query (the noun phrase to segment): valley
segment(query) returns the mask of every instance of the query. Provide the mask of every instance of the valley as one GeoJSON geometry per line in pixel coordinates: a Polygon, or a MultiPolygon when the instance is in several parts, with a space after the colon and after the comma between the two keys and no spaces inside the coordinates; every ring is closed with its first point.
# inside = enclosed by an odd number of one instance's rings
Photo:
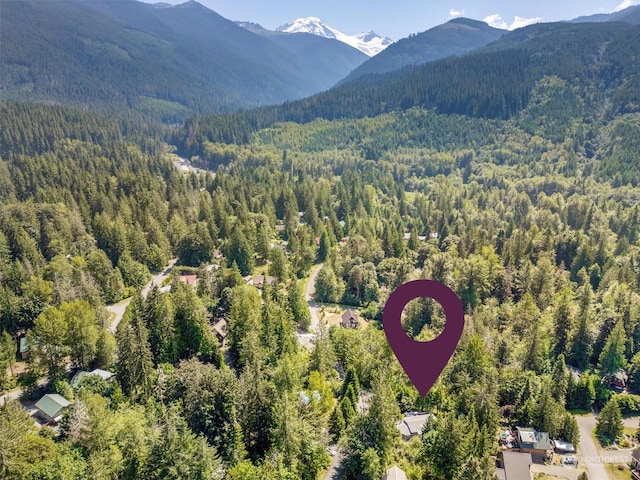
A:
{"type": "MultiPolygon", "coordinates": [[[[631,477],[632,454],[640,445],[640,27],[637,6],[604,16],[503,30],[461,17],[389,45],[371,58],[351,46],[304,31],[271,31],[250,22],[232,22],[195,1],[179,5],[120,2],[3,2],[0,105],[0,393],[0,477],[10,479],[314,479],[377,480],[403,474],[409,480],[489,480],[514,477],[605,480],[631,477]],[[404,372],[385,337],[381,315],[389,295],[403,283],[425,277],[449,286],[462,302],[466,324],[456,351],[433,387],[422,397],[404,372]]],[[[425,343],[441,333],[447,321],[440,304],[421,297],[406,306],[401,321],[408,336],[425,343]]]]}

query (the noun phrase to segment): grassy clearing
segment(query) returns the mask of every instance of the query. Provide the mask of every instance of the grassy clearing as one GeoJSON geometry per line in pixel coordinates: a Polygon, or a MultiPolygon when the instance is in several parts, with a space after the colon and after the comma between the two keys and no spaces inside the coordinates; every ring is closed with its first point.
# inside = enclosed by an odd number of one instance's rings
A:
{"type": "Polygon", "coordinates": [[[631,480],[632,476],[630,471],[625,465],[625,468],[621,470],[618,468],[618,464],[606,464],[605,467],[608,473],[610,479],[615,480],[631,480]]]}

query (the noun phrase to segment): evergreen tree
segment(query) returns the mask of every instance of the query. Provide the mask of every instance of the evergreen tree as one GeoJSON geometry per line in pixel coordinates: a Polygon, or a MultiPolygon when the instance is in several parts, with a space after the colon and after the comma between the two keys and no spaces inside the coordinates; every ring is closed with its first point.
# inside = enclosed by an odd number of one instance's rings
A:
{"type": "Polygon", "coordinates": [[[620,408],[616,400],[612,398],[604,407],[600,413],[596,426],[595,432],[600,440],[607,444],[616,442],[617,439],[622,435],[624,428],[620,408]]]}
{"type": "Polygon", "coordinates": [[[148,331],[142,318],[142,300],[138,292],[129,305],[123,319],[118,326],[118,331],[116,335],[118,356],[117,376],[124,393],[135,399],[148,399],[152,392],[153,384],[153,361],[152,354],[148,339],[148,331]]]}
{"type": "Polygon", "coordinates": [[[213,336],[207,317],[206,309],[194,290],[189,286],[178,283],[172,296],[173,312],[173,327],[176,333],[176,342],[178,357],[183,358],[188,358],[195,355],[200,355],[203,359],[220,365],[221,359],[218,343],[213,336]]]}
{"type": "Polygon", "coordinates": [[[151,478],[174,479],[188,478],[198,480],[221,480],[223,476],[222,465],[215,449],[207,444],[206,440],[193,434],[189,429],[183,418],[175,408],[170,408],[159,427],[159,434],[151,449],[149,461],[149,474],[151,478]]]}
{"type": "Polygon", "coordinates": [[[157,285],[154,284],[146,297],[144,304],[144,311],[143,315],[145,324],[149,331],[149,341],[155,364],[166,363],[174,363],[178,358],[176,333],[173,321],[173,317],[172,306],[168,296],[161,294],[157,285]]]}
{"type": "Polygon", "coordinates": [[[570,363],[580,369],[585,369],[588,365],[589,358],[591,354],[592,344],[592,340],[589,331],[588,325],[591,309],[591,300],[592,292],[589,285],[584,285],[580,300],[580,310],[578,320],[578,327],[572,339],[572,343],[570,351],[570,363]]]}
{"type": "Polygon", "coordinates": [[[365,423],[367,426],[367,436],[371,446],[375,449],[383,464],[388,462],[396,437],[398,437],[398,431],[395,425],[400,416],[400,412],[392,391],[388,384],[382,376],[379,376],[373,386],[372,396],[368,411],[365,418],[365,423]]]}
{"type": "Polygon", "coordinates": [[[341,406],[338,403],[334,408],[329,421],[329,431],[332,435],[335,442],[340,438],[346,427],[346,424],[341,406]]]}
{"type": "Polygon", "coordinates": [[[554,313],[554,332],[555,344],[553,349],[556,356],[567,352],[569,341],[569,335],[572,327],[571,306],[571,290],[565,286],[557,297],[557,306],[554,313]]]}
{"type": "Polygon", "coordinates": [[[552,384],[552,391],[554,399],[564,406],[568,389],[568,379],[569,375],[567,372],[564,355],[560,354],[556,361],[553,369],[552,384]]]}
{"type": "Polygon", "coordinates": [[[429,460],[438,478],[447,479],[456,477],[465,459],[465,438],[464,433],[467,427],[466,422],[462,419],[457,418],[455,411],[443,414],[438,419],[435,429],[430,431],[428,426],[426,436],[423,431],[423,448],[424,454],[429,460]]]}
{"type": "Polygon", "coordinates": [[[13,377],[13,366],[15,362],[16,344],[11,335],[5,331],[0,334],[0,390],[4,390],[9,382],[8,371],[13,377]]]}
{"type": "Polygon", "coordinates": [[[311,324],[311,315],[307,304],[304,299],[302,288],[302,284],[294,277],[292,277],[288,293],[288,305],[294,320],[300,330],[306,332],[309,328],[311,324]]]}
{"type": "Polygon", "coordinates": [[[64,317],[64,313],[55,307],[48,307],[36,318],[33,330],[27,336],[27,342],[30,353],[29,358],[29,368],[38,372],[46,372],[50,379],[54,380],[61,377],[64,371],[64,360],[69,352],[69,348],[66,339],[68,327],[64,317]]]}
{"type": "Polygon", "coordinates": [[[329,266],[325,264],[318,273],[316,280],[314,299],[319,302],[328,303],[335,303],[339,302],[344,292],[344,287],[341,281],[337,277],[333,269],[329,266]]]}
{"type": "Polygon", "coordinates": [[[326,230],[323,230],[320,236],[319,244],[317,254],[317,262],[323,262],[326,260],[331,248],[331,244],[326,230]]]}
{"type": "Polygon", "coordinates": [[[100,334],[96,319],[96,311],[85,301],[81,300],[77,300],[72,302],[62,304],[60,308],[65,318],[67,325],[67,333],[66,342],[69,348],[70,355],[72,360],[76,366],[82,369],[87,369],[95,358],[97,351],[97,344],[100,334]]]}
{"type": "Polygon", "coordinates": [[[607,339],[605,346],[600,355],[599,360],[599,366],[602,374],[609,375],[616,373],[625,366],[626,360],[624,355],[625,349],[625,335],[622,323],[619,321],[607,339]]]}

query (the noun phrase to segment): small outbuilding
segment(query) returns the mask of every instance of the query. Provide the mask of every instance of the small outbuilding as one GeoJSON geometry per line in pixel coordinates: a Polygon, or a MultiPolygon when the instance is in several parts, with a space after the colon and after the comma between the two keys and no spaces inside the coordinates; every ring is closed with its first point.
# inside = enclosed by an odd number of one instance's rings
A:
{"type": "Polygon", "coordinates": [[[48,422],[58,422],[62,417],[65,411],[71,404],[67,399],[58,394],[47,394],[42,397],[35,405],[38,411],[38,413],[42,418],[48,422]]]}
{"type": "Polygon", "coordinates": [[[341,318],[340,325],[344,328],[349,328],[354,329],[358,328],[359,324],[360,324],[360,320],[357,314],[353,310],[349,309],[343,313],[341,318]]]}
{"type": "Polygon", "coordinates": [[[29,346],[27,340],[27,338],[28,337],[24,336],[19,339],[19,346],[18,350],[19,356],[21,360],[26,360],[28,357],[29,350],[29,346]]]}
{"type": "Polygon", "coordinates": [[[387,470],[385,476],[385,480],[407,480],[407,477],[404,471],[396,465],[394,465],[394,466],[387,470]]]}
{"type": "Polygon", "coordinates": [[[225,319],[220,319],[213,327],[214,332],[217,338],[220,342],[222,347],[224,347],[226,343],[226,339],[228,335],[228,327],[227,323],[225,319]]]}
{"type": "Polygon", "coordinates": [[[192,287],[197,288],[198,280],[198,279],[197,275],[182,275],[179,277],[179,281],[184,284],[192,287]]]}

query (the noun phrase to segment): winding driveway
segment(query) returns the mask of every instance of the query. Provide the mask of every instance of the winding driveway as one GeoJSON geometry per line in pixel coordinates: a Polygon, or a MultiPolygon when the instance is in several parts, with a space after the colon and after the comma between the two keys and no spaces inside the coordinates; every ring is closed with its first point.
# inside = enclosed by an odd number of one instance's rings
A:
{"type": "Polygon", "coordinates": [[[313,267],[305,289],[305,299],[309,308],[311,319],[310,332],[298,332],[297,335],[299,344],[307,348],[311,347],[312,343],[315,338],[320,327],[320,309],[314,301],[313,298],[318,273],[324,264],[320,264],[313,267]]]}
{"type": "MultiPolygon", "coordinates": [[[[110,333],[115,334],[118,325],[123,317],[127,307],[131,301],[131,297],[114,304],[106,306],[107,310],[115,315],[115,317],[108,329],[110,333]]],[[[144,286],[141,292],[143,298],[145,298],[153,285],[157,285],[160,286],[165,279],[170,275],[171,271],[177,260],[177,258],[173,258],[165,269],[152,277],[150,281],[144,286]]]]}

